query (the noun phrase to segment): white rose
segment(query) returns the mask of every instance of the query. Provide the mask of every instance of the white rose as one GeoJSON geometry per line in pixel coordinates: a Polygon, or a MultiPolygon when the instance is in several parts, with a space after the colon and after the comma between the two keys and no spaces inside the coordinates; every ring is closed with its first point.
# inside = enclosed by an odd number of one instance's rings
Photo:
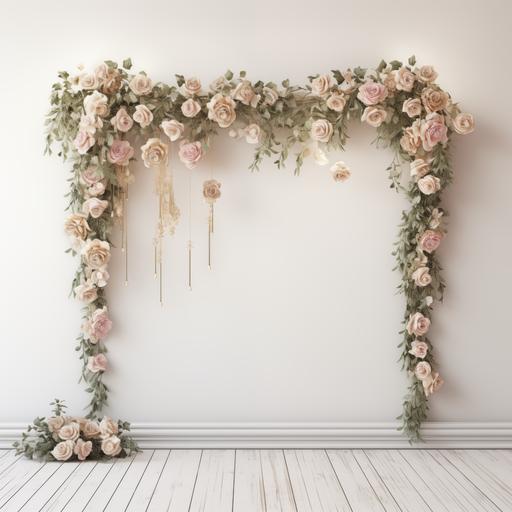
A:
{"type": "Polygon", "coordinates": [[[101,449],[105,455],[112,457],[116,456],[122,451],[121,440],[116,436],[112,436],[103,440],[101,444],[101,449]]]}
{"type": "Polygon", "coordinates": [[[75,443],[71,440],[67,440],[59,443],[55,446],[51,452],[52,456],[58,461],[65,461],[69,459],[73,455],[75,443]]]}
{"type": "Polygon", "coordinates": [[[331,89],[334,85],[333,79],[330,75],[324,74],[326,75],[320,75],[311,81],[311,93],[317,96],[324,97],[328,95],[331,89]]]}
{"type": "Polygon", "coordinates": [[[201,110],[201,106],[198,102],[191,98],[190,98],[184,102],[181,107],[182,112],[185,117],[192,118],[196,116],[201,110]]]}
{"type": "Polygon", "coordinates": [[[101,288],[105,287],[107,284],[109,277],[110,277],[108,272],[104,269],[99,269],[91,272],[90,281],[97,286],[101,288]]]}
{"type": "Polygon", "coordinates": [[[102,128],[103,122],[101,118],[95,115],[91,114],[82,114],[79,124],[79,130],[87,133],[91,135],[95,134],[96,130],[102,128]]]}
{"type": "Polygon", "coordinates": [[[150,78],[143,74],[139,74],[134,76],[130,82],[129,86],[133,93],[140,96],[149,94],[152,90],[153,86],[152,82],[150,78]]]}
{"type": "Polygon", "coordinates": [[[149,108],[144,105],[137,105],[135,108],[135,112],[133,115],[133,120],[140,124],[143,128],[150,125],[153,120],[153,115],[149,108]]]}
{"type": "Polygon", "coordinates": [[[379,127],[387,118],[387,112],[384,108],[380,107],[366,107],[361,118],[361,121],[366,122],[371,126],[375,127],[379,127]]]}
{"type": "Polygon", "coordinates": [[[429,268],[421,266],[413,272],[411,277],[417,286],[422,287],[428,286],[432,282],[432,278],[429,272],[429,268]]]}
{"type": "Polygon", "coordinates": [[[64,441],[76,441],[80,434],[80,428],[79,424],[75,422],[71,422],[61,427],[57,433],[60,439],[64,441]]]}
{"type": "Polygon", "coordinates": [[[121,107],[116,114],[111,120],[112,126],[117,130],[121,132],[127,132],[131,129],[133,125],[133,121],[132,119],[124,107],[121,107]]]}
{"type": "Polygon", "coordinates": [[[175,120],[165,120],[161,123],[161,127],[164,132],[171,141],[176,141],[180,139],[183,135],[185,128],[183,124],[175,120]]]}
{"type": "Polygon", "coordinates": [[[318,119],[312,122],[310,133],[311,138],[318,141],[328,143],[333,133],[333,128],[332,124],[328,121],[324,119],[318,119]]]}
{"type": "Polygon", "coordinates": [[[93,74],[84,73],[79,76],[78,81],[78,85],[81,89],[86,90],[91,90],[96,89],[100,86],[100,82],[97,76],[93,74]]]}
{"type": "Polygon", "coordinates": [[[436,177],[429,174],[418,180],[417,184],[419,189],[422,193],[426,195],[430,195],[440,190],[440,178],[436,177]]]}
{"type": "Polygon", "coordinates": [[[78,300],[86,303],[90,303],[94,302],[97,298],[97,288],[89,282],[86,282],[81,284],[74,288],[74,292],[78,300]]]}
{"type": "Polygon", "coordinates": [[[208,118],[218,123],[221,128],[227,128],[236,120],[236,114],[235,110],[236,106],[236,102],[230,97],[219,94],[215,94],[207,104],[208,112],[208,118]]]}

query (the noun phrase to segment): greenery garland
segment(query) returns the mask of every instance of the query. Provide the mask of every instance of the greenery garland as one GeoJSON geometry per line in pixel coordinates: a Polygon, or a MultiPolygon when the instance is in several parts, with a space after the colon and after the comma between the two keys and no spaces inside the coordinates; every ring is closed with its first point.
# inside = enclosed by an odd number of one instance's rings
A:
{"type": "MultiPolygon", "coordinates": [[[[230,70],[204,90],[199,80],[176,75],[176,85],[155,83],[143,72],[132,74],[129,58],[120,67],[116,62],[106,61],[90,73],[80,71],[76,76],[60,71],[58,82],[52,85],[51,106],[47,119],[46,153],[51,154],[54,142],[60,142],[59,155],[72,162],[66,231],[71,237],[70,253],[80,256],[80,264],[72,284],[72,294],[84,302],[84,321],[76,349],[83,363],[82,378],[90,395],[89,418],[95,418],[107,406],[108,388],[102,380],[108,365],[104,340],[111,326],[105,295],[113,225],[123,219],[123,197],[134,178],[128,167],[135,154],[133,145],[142,144],[142,158],[146,166],[158,169],[157,184],[167,207],[160,219],[157,237],[167,228],[171,233],[179,213],[172,194],[172,180],[166,170],[170,145],[177,145],[180,159],[190,170],[202,160],[219,130],[227,130],[231,136],[256,145],[250,169],[257,170],[263,159],[269,156],[280,169],[293,153],[295,160],[295,174],[299,173],[305,159],[312,156],[320,165],[326,164],[328,151],[344,149],[347,138],[347,123],[354,118],[376,127],[378,145],[392,148],[395,157],[388,169],[392,187],[405,193],[411,205],[403,214],[394,254],[401,277],[400,290],[406,297],[401,362],[410,377],[409,391],[404,400],[401,428],[411,440],[419,440],[421,423],[427,418],[428,397],[441,386],[442,380],[435,368],[432,342],[427,336],[433,304],[442,299],[444,284],[435,251],[444,236],[441,190],[453,180],[449,160],[449,141],[453,133],[468,134],[474,129],[473,117],[463,112],[436,83],[437,74],[431,66],[416,67],[415,57],[411,57],[406,65],[398,61],[381,62],[376,69],[358,68],[311,76],[306,86],[293,86],[285,79],[279,86],[272,82],[250,82],[242,70],[236,78],[230,70]],[[410,165],[411,179],[402,180],[403,163],[410,165]]],[[[335,181],[344,181],[351,173],[342,161],[331,166],[335,181]]],[[[220,195],[218,181],[205,182],[205,198],[209,187],[212,201],[220,195]]]]}

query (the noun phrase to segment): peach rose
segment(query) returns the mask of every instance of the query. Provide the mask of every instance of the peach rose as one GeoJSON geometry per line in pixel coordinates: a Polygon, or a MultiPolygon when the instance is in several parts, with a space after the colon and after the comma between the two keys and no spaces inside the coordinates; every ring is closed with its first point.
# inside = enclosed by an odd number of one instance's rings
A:
{"type": "Polygon", "coordinates": [[[182,112],[184,116],[188,118],[192,118],[196,116],[201,110],[201,106],[200,103],[191,98],[189,98],[182,104],[181,109],[182,112]]]}
{"type": "Polygon", "coordinates": [[[70,440],[72,441],[76,441],[80,434],[80,427],[78,423],[74,422],[70,422],[62,426],[57,433],[60,439],[64,441],[70,440]]]}
{"type": "Polygon", "coordinates": [[[428,350],[428,344],[422,341],[416,340],[411,343],[411,349],[407,352],[417,358],[424,359],[427,354],[428,350]]]}
{"type": "Polygon", "coordinates": [[[106,200],[101,200],[95,197],[91,197],[93,198],[88,199],[83,203],[82,207],[82,211],[85,215],[89,215],[93,218],[98,218],[102,215],[105,210],[109,205],[109,202],[106,200]]]}
{"type": "Polygon", "coordinates": [[[351,173],[349,169],[344,162],[338,161],[330,168],[333,178],[336,182],[344,182],[350,177],[351,173]]]}
{"type": "Polygon", "coordinates": [[[119,431],[118,423],[109,417],[105,415],[100,422],[99,427],[101,435],[104,439],[114,435],[117,435],[119,431]]]}
{"type": "Polygon", "coordinates": [[[456,132],[463,135],[471,133],[474,131],[475,125],[474,119],[472,114],[466,113],[459,113],[453,120],[453,126],[456,132]]]}
{"type": "Polygon", "coordinates": [[[203,155],[202,143],[198,141],[194,142],[190,142],[185,139],[180,144],[179,153],[179,157],[182,163],[184,163],[186,167],[190,169],[194,168],[201,159],[203,155]]]}
{"type": "Polygon", "coordinates": [[[279,97],[279,96],[278,92],[274,89],[269,87],[264,87],[262,91],[265,105],[272,106],[276,103],[279,97]]]}
{"type": "Polygon", "coordinates": [[[427,379],[423,380],[423,386],[425,394],[428,397],[439,390],[443,386],[444,382],[439,373],[435,372],[436,373],[432,373],[427,379]]]}
{"type": "Polygon", "coordinates": [[[107,156],[109,162],[115,164],[122,166],[127,166],[130,160],[134,154],[134,150],[128,141],[117,139],[115,139],[109,149],[107,156]]]}
{"type": "Polygon", "coordinates": [[[440,232],[429,229],[424,232],[421,236],[419,240],[419,246],[421,250],[430,253],[434,252],[439,246],[444,235],[440,232]]]}
{"type": "Polygon", "coordinates": [[[426,195],[430,195],[435,193],[440,190],[441,186],[440,185],[440,179],[429,174],[418,180],[417,184],[419,189],[422,193],[426,195]]]}
{"type": "Polygon", "coordinates": [[[50,453],[51,453],[54,458],[58,461],[65,461],[69,459],[73,455],[75,443],[71,440],[67,440],[58,443],[53,449],[50,453]]]}
{"type": "Polygon", "coordinates": [[[74,288],[74,292],[77,299],[81,301],[86,303],[90,303],[94,302],[97,298],[97,288],[89,282],[86,282],[79,285],[74,288]]]}
{"type": "Polygon", "coordinates": [[[130,82],[129,86],[133,93],[139,96],[150,94],[153,88],[152,82],[150,78],[143,74],[139,74],[134,76],[130,82]]]}
{"type": "Polygon", "coordinates": [[[183,135],[185,129],[184,125],[176,120],[164,120],[160,125],[166,136],[173,142],[179,140],[183,135]]]}
{"type": "Polygon", "coordinates": [[[122,451],[121,440],[116,436],[112,436],[103,440],[101,444],[101,449],[105,455],[112,457],[116,456],[122,451]]]}
{"type": "Polygon", "coordinates": [[[331,89],[335,84],[335,83],[331,75],[326,74],[324,75],[320,75],[311,81],[311,93],[317,96],[326,97],[329,93],[331,89]]]}
{"type": "Polygon", "coordinates": [[[78,459],[82,461],[86,459],[90,454],[92,450],[92,442],[90,441],[85,441],[81,439],[78,439],[74,447],[74,452],[77,456],[78,459]]]}
{"type": "Polygon", "coordinates": [[[311,138],[314,140],[327,143],[330,139],[333,133],[333,127],[331,123],[325,119],[318,119],[313,121],[311,126],[310,133],[311,138]]]}
{"type": "Polygon", "coordinates": [[[144,164],[147,168],[160,166],[158,165],[162,164],[166,164],[168,157],[168,146],[159,139],[157,138],[149,138],[145,144],[141,147],[142,157],[144,164]]]}
{"type": "Polygon", "coordinates": [[[326,102],[326,106],[330,109],[337,112],[342,112],[346,106],[347,100],[345,95],[339,92],[335,91],[328,98],[326,102]]]}
{"type": "Polygon", "coordinates": [[[436,112],[445,109],[448,105],[449,98],[447,94],[443,91],[434,87],[426,87],[421,94],[421,99],[427,113],[436,112]]]}
{"type": "Polygon", "coordinates": [[[143,128],[149,126],[153,120],[153,114],[146,105],[140,105],[140,104],[135,107],[135,111],[133,115],[133,120],[137,122],[143,128]]]}
{"type": "Polygon", "coordinates": [[[429,268],[423,266],[418,268],[413,272],[411,276],[415,284],[420,287],[424,287],[430,285],[432,281],[432,278],[429,272],[429,268]]]}
{"type": "Polygon", "coordinates": [[[386,98],[388,94],[388,89],[382,84],[369,80],[360,86],[358,91],[357,98],[363,103],[368,106],[375,105],[382,102],[386,98]]]}
{"type": "Polygon", "coordinates": [[[362,115],[361,121],[366,122],[371,126],[378,127],[385,121],[387,117],[387,113],[385,109],[381,107],[375,106],[377,107],[366,107],[362,115]]]}
{"type": "Polygon", "coordinates": [[[64,416],[55,416],[47,419],[47,423],[49,431],[53,433],[53,432],[57,432],[63,427],[66,421],[66,420],[64,416]]]}
{"type": "Polygon", "coordinates": [[[444,144],[448,141],[447,130],[443,116],[435,113],[430,113],[421,124],[420,131],[421,138],[423,145],[423,149],[428,152],[432,150],[438,143],[444,144]]]}
{"type": "Polygon", "coordinates": [[[233,99],[237,100],[246,105],[249,105],[255,108],[261,98],[260,95],[256,94],[249,80],[242,80],[235,88],[232,93],[233,99]]]}
{"type": "Polygon", "coordinates": [[[187,95],[193,96],[195,95],[199,95],[201,91],[202,86],[200,80],[194,77],[186,79],[182,87],[182,91],[187,95]]]}
{"type": "Polygon", "coordinates": [[[208,118],[216,122],[222,128],[227,128],[235,121],[236,117],[236,111],[235,113],[236,103],[232,98],[218,93],[213,96],[207,105],[208,111],[208,118]]]}
{"type": "Polygon", "coordinates": [[[428,378],[431,374],[431,367],[429,363],[425,361],[422,361],[417,364],[415,368],[414,373],[416,377],[417,378],[422,381],[428,378]]]}
{"type": "Polygon", "coordinates": [[[426,317],[420,312],[415,313],[410,315],[407,325],[407,331],[409,335],[413,334],[417,336],[421,336],[425,335],[428,331],[430,326],[430,319],[426,317]]]}
{"type": "Polygon", "coordinates": [[[424,83],[428,84],[434,82],[438,76],[438,74],[431,65],[425,65],[416,70],[415,70],[418,80],[424,83]]]}
{"type": "Polygon", "coordinates": [[[215,202],[219,197],[220,199],[221,193],[220,189],[221,187],[221,183],[215,180],[208,180],[203,183],[203,195],[207,202],[211,204],[215,202]]]}
{"type": "Polygon", "coordinates": [[[85,97],[84,102],[84,108],[85,112],[89,115],[93,115],[103,117],[108,113],[108,98],[103,94],[95,90],[93,93],[85,97]]]}
{"type": "Polygon", "coordinates": [[[420,99],[416,98],[410,98],[405,100],[402,107],[402,112],[406,113],[410,118],[416,117],[420,115],[422,110],[422,105],[420,99]]]}
{"type": "Polygon", "coordinates": [[[427,174],[430,170],[430,163],[426,160],[421,158],[417,158],[410,162],[410,171],[411,177],[420,178],[427,174]]]}
{"type": "Polygon", "coordinates": [[[401,147],[405,151],[410,155],[415,155],[421,145],[421,124],[419,120],[416,120],[411,126],[404,129],[403,134],[400,140],[401,147]]]}
{"type": "Polygon", "coordinates": [[[90,148],[94,145],[96,141],[92,134],[83,130],[79,130],[73,142],[73,144],[79,154],[83,155],[87,153],[90,148]]]}
{"type": "Polygon", "coordinates": [[[92,269],[99,269],[105,267],[108,263],[110,259],[110,246],[108,242],[97,239],[87,240],[82,249],[81,254],[86,265],[92,269]]]}
{"type": "Polygon", "coordinates": [[[87,221],[86,215],[76,213],[72,214],[66,219],[64,228],[67,235],[80,240],[85,240],[91,231],[87,221]]]}
{"type": "Polygon", "coordinates": [[[394,80],[395,78],[396,89],[408,92],[412,91],[416,77],[410,70],[405,67],[401,67],[400,69],[393,72],[394,80]]]}
{"type": "Polygon", "coordinates": [[[108,366],[108,362],[106,356],[102,353],[95,355],[88,358],[87,368],[90,372],[95,373],[103,372],[107,370],[108,366]]]}
{"type": "Polygon", "coordinates": [[[133,120],[128,113],[124,107],[121,107],[116,114],[111,120],[112,126],[117,130],[121,132],[128,132],[132,128],[133,124],[133,120]]]}
{"type": "Polygon", "coordinates": [[[101,432],[100,428],[97,422],[95,421],[90,420],[85,423],[83,429],[83,433],[86,438],[95,438],[99,436],[101,432]]]}

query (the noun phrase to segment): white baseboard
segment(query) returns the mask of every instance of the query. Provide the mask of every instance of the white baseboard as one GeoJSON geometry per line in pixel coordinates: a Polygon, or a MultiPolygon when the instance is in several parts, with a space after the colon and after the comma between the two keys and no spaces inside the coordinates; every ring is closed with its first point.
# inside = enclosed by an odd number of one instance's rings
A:
{"type": "MultiPolygon", "coordinates": [[[[425,424],[423,431],[425,442],[411,445],[397,429],[397,424],[393,423],[209,423],[136,423],[132,424],[132,434],[142,448],[411,448],[512,448],[512,423],[460,422],[435,422],[425,424]]],[[[9,448],[25,428],[26,424],[0,423],[0,448],[9,448]]]]}

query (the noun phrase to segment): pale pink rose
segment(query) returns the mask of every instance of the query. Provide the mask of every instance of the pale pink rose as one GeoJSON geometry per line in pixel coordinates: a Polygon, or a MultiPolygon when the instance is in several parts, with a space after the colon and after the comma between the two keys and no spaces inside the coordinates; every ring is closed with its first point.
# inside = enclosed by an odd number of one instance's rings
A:
{"type": "Polygon", "coordinates": [[[77,456],[78,459],[82,461],[86,459],[90,454],[92,450],[92,442],[90,441],[85,441],[81,439],[78,439],[76,443],[74,448],[74,452],[77,456]]]}
{"type": "Polygon", "coordinates": [[[396,88],[398,90],[409,92],[412,90],[416,78],[414,74],[409,70],[405,67],[402,67],[398,70],[393,71],[393,75],[395,80],[396,88]]]}
{"type": "Polygon", "coordinates": [[[190,169],[194,168],[201,159],[203,155],[202,143],[198,141],[194,142],[190,142],[185,139],[180,144],[179,153],[179,157],[182,163],[184,163],[186,167],[190,169]]]}
{"type": "Polygon", "coordinates": [[[441,186],[440,185],[440,178],[436,177],[429,174],[418,180],[417,184],[420,191],[425,195],[430,195],[435,193],[440,190],[441,186]]]}
{"type": "Polygon", "coordinates": [[[90,372],[95,373],[103,372],[107,370],[108,366],[108,362],[106,356],[102,353],[95,356],[90,356],[88,359],[87,368],[90,372]]]}
{"type": "Polygon", "coordinates": [[[112,436],[107,438],[102,441],[101,448],[104,454],[108,456],[113,457],[117,456],[122,450],[121,441],[117,436],[112,436]]]}
{"type": "Polygon", "coordinates": [[[113,141],[112,145],[109,150],[107,156],[109,162],[115,164],[123,166],[127,166],[130,160],[134,154],[134,150],[128,141],[117,139],[113,141]]]}
{"type": "Polygon", "coordinates": [[[63,416],[55,416],[47,419],[47,423],[49,431],[53,433],[59,431],[65,423],[65,417],[63,416]]]}
{"type": "Polygon", "coordinates": [[[90,186],[102,180],[104,177],[103,173],[95,166],[90,166],[80,173],[80,183],[86,186],[90,186]]]}
{"type": "Polygon", "coordinates": [[[424,159],[420,158],[416,158],[415,160],[411,161],[410,166],[410,171],[411,177],[418,179],[426,175],[430,170],[430,162],[424,159]]]}
{"type": "Polygon", "coordinates": [[[403,134],[400,140],[401,147],[410,155],[415,155],[422,143],[421,136],[421,125],[420,120],[416,120],[411,126],[404,129],[403,134]]]}
{"type": "Polygon", "coordinates": [[[99,239],[94,239],[92,240],[87,240],[82,248],[81,253],[85,264],[93,270],[104,268],[108,263],[110,259],[110,245],[107,241],[103,241],[99,239]]]}
{"type": "Polygon", "coordinates": [[[337,112],[342,112],[346,106],[347,100],[345,95],[339,92],[335,91],[328,98],[326,102],[326,106],[330,109],[337,112]]]}
{"type": "Polygon", "coordinates": [[[208,112],[208,118],[216,122],[222,128],[227,128],[236,120],[236,114],[235,110],[236,106],[236,102],[231,97],[223,95],[219,93],[213,96],[207,104],[208,112]]]}
{"type": "Polygon", "coordinates": [[[83,155],[87,153],[90,148],[94,145],[96,141],[92,134],[91,134],[86,131],[79,131],[74,139],[73,144],[79,154],[83,155]]]}
{"type": "Polygon", "coordinates": [[[438,372],[433,372],[427,379],[423,380],[423,386],[425,394],[428,397],[439,390],[442,386],[444,384],[444,380],[443,380],[438,372]]]}
{"type": "Polygon", "coordinates": [[[183,135],[185,128],[183,124],[174,119],[172,120],[164,120],[160,125],[165,134],[172,142],[179,140],[183,135]]]}
{"type": "Polygon", "coordinates": [[[82,240],[86,239],[91,230],[88,224],[86,216],[82,214],[72,214],[66,219],[65,226],[65,232],[70,236],[77,239],[82,240]]]}
{"type": "Polygon", "coordinates": [[[425,361],[422,361],[417,364],[415,368],[414,373],[417,378],[422,381],[430,377],[431,373],[431,367],[429,363],[425,361]]]}
{"type": "Polygon", "coordinates": [[[82,114],[79,124],[79,131],[89,133],[87,134],[93,135],[96,133],[97,129],[101,129],[103,125],[102,119],[95,115],[89,114],[82,114]]]}
{"type": "Polygon", "coordinates": [[[71,422],[61,427],[57,433],[60,439],[64,441],[70,440],[75,442],[78,438],[80,433],[80,425],[75,422],[71,422]]]}
{"type": "Polygon", "coordinates": [[[108,416],[104,416],[101,421],[99,425],[100,433],[103,438],[107,438],[114,435],[117,435],[119,431],[118,423],[108,416]]]}
{"type": "Polygon", "coordinates": [[[366,107],[361,117],[361,121],[366,122],[373,127],[378,127],[386,120],[387,116],[387,112],[384,108],[376,106],[377,107],[366,107]]]}
{"type": "Polygon", "coordinates": [[[311,81],[311,93],[317,96],[326,97],[330,92],[335,83],[331,75],[326,74],[324,75],[320,75],[311,81]]]}
{"type": "Polygon", "coordinates": [[[417,336],[421,336],[425,335],[428,331],[430,327],[430,319],[426,317],[420,312],[415,313],[410,315],[407,325],[407,331],[409,335],[413,334],[417,336]]]}
{"type": "Polygon", "coordinates": [[[82,211],[85,215],[89,215],[93,218],[98,218],[102,215],[105,210],[109,205],[109,202],[106,200],[101,200],[95,197],[91,197],[93,198],[88,199],[83,203],[82,207],[82,211]]]}
{"type": "Polygon", "coordinates": [[[182,112],[185,117],[192,118],[196,116],[201,110],[201,106],[200,103],[191,98],[189,98],[182,104],[181,109],[182,112]]]}
{"type": "Polygon", "coordinates": [[[411,277],[417,286],[424,287],[430,285],[432,281],[432,278],[429,272],[429,267],[419,267],[412,273],[411,277]]]}
{"type": "Polygon", "coordinates": [[[143,74],[139,74],[134,76],[130,82],[129,86],[133,93],[140,96],[149,94],[152,90],[153,86],[152,82],[150,78],[143,74]]]}
{"type": "Polygon", "coordinates": [[[133,120],[137,122],[142,128],[149,126],[153,120],[153,114],[146,105],[138,105],[135,107],[135,111],[133,115],[133,120]]]}
{"type": "Polygon", "coordinates": [[[418,80],[424,83],[431,83],[435,81],[438,76],[438,74],[431,65],[425,65],[415,70],[418,80]]]}
{"type": "Polygon", "coordinates": [[[132,128],[133,124],[133,120],[128,113],[124,107],[121,107],[116,114],[111,120],[112,126],[117,130],[121,132],[128,132],[132,128]]]}
{"type": "Polygon", "coordinates": [[[278,92],[274,89],[270,87],[264,87],[262,91],[265,105],[272,106],[276,103],[279,97],[279,96],[278,92]]]}
{"type": "Polygon", "coordinates": [[[91,336],[96,340],[100,340],[104,339],[112,328],[112,322],[108,315],[107,307],[105,305],[103,308],[99,308],[94,311],[91,316],[90,321],[91,336]]]}
{"type": "Polygon", "coordinates": [[[84,73],[79,76],[78,81],[78,85],[81,89],[86,90],[90,90],[97,89],[100,84],[98,77],[94,74],[84,73]]]}
{"type": "Polygon", "coordinates": [[[421,124],[420,131],[423,148],[427,152],[432,150],[438,143],[444,144],[448,142],[447,129],[444,121],[444,117],[435,113],[430,113],[421,124]]]}
{"type": "Polygon", "coordinates": [[[90,420],[85,423],[83,429],[82,428],[83,433],[86,438],[95,438],[99,436],[101,432],[98,423],[95,421],[90,420]]]}
{"type": "Polygon", "coordinates": [[[368,106],[375,105],[382,102],[388,95],[388,91],[386,87],[382,84],[369,80],[360,86],[358,91],[357,98],[363,103],[368,106]]]}
{"type": "Polygon", "coordinates": [[[66,440],[68,441],[63,441],[58,443],[53,449],[50,453],[57,461],[65,461],[69,459],[73,455],[75,443],[71,440],[66,440]]]}
{"type": "Polygon", "coordinates": [[[81,301],[86,303],[90,303],[94,302],[97,298],[97,288],[91,283],[87,281],[79,285],[74,288],[74,292],[77,299],[81,301]]]}
{"type": "Polygon", "coordinates": [[[453,126],[456,132],[463,135],[468,134],[473,132],[475,128],[475,124],[474,119],[472,114],[466,113],[459,113],[453,120],[453,126]]]}
{"type": "Polygon", "coordinates": [[[142,157],[144,164],[147,168],[156,167],[162,164],[166,164],[168,157],[168,145],[164,143],[158,138],[150,138],[141,148],[142,157]]]}
{"type": "Polygon", "coordinates": [[[201,91],[202,86],[200,80],[194,77],[186,79],[182,87],[182,90],[185,95],[191,95],[189,96],[199,95],[201,91]]]}
{"type": "Polygon", "coordinates": [[[344,182],[350,177],[351,173],[349,169],[343,161],[338,161],[330,168],[333,178],[336,182],[344,182]]]}
{"type": "Polygon", "coordinates": [[[425,342],[417,340],[416,340],[411,343],[411,349],[407,352],[417,358],[424,359],[427,354],[428,350],[428,344],[425,342]]]}
{"type": "Polygon", "coordinates": [[[243,104],[252,106],[254,108],[256,107],[261,97],[255,93],[250,81],[246,80],[242,80],[235,88],[232,93],[233,98],[243,103],[243,104]]]}
{"type": "Polygon", "coordinates": [[[261,129],[259,125],[253,123],[247,126],[243,131],[245,138],[246,142],[250,144],[257,144],[261,142],[262,134],[261,129]]]}
{"type": "Polygon", "coordinates": [[[402,112],[406,113],[410,118],[416,117],[420,115],[422,110],[422,105],[420,99],[416,98],[410,98],[405,100],[402,107],[402,112]]]}
{"type": "Polygon", "coordinates": [[[333,127],[331,123],[325,119],[318,119],[313,121],[311,126],[310,133],[311,138],[314,140],[327,143],[330,139],[333,133],[333,127]]]}
{"type": "Polygon", "coordinates": [[[419,240],[419,246],[421,250],[430,253],[434,252],[439,246],[442,240],[443,236],[441,232],[428,229],[421,236],[419,240]]]}
{"type": "Polygon", "coordinates": [[[110,276],[108,272],[104,269],[100,269],[96,270],[91,271],[90,282],[101,288],[105,287],[106,286],[110,276]]]}
{"type": "Polygon", "coordinates": [[[108,113],[108,98],[103,94],[97,91],[95,91],[84,98],[84,109],[86,114],[103,117],[108,113]]]}

